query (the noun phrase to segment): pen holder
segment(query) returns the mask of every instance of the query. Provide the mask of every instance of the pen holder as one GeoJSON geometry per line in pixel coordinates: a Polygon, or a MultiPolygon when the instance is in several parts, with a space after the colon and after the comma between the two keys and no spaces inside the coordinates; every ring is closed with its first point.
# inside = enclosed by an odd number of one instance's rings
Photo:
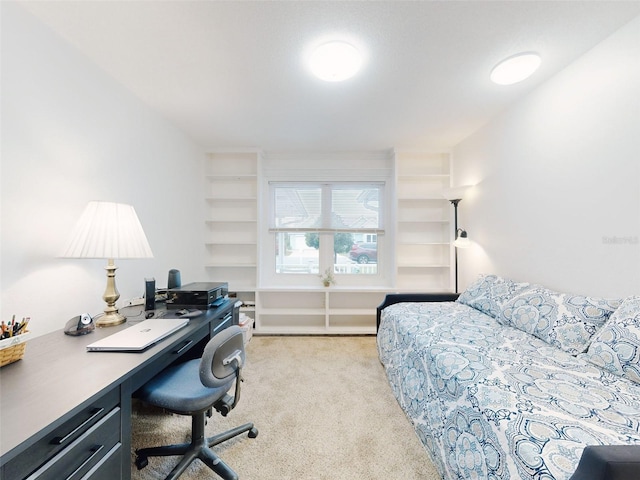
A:
{"type": "Polygon", "coordinates": [[[21,359],[24,355],[26,347],[26,341],[30,335],[30,332],[26,332],[19,335],[1,340],[0,341],[0,367],[4,366],[17,361],[21,359]]]}

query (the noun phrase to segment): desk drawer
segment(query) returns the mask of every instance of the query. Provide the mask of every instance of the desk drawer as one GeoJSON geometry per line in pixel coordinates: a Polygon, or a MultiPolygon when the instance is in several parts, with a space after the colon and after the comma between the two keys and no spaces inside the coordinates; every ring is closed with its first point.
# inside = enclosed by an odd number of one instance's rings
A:
{"type": "MultiPolygon", "coordinates": [[[[120,388],[115,388],[87,407],[29,448],[27,451],[13,459],[4,466],[1,477],[9,479],[23,479],[39,467],[65,449],[118,406],[120,402],[120,388]]],[[[120,433],[120,423],[116,431],[120,433]]]]}
{"type": "MultiPolygon", "coordinates": [[[[122,463],[123,459],[122,448],[122,444],[118,443],[108,452],[106,456],[101,459],[82,480],[116,480],[122,478],[122,463]]],[[[127,466],[129,466],[129,456],[127,456],[127,466]]]]}
{"type": "Polygon", "coordinates": [[[235,320],[234,313],[236,309],[227,312],[222,316],[215,320],[211,322],[211,331],[210,336],[212,337],[223,330],[234,324],[235,320]]]}
{"type": "Polygon", "coordinates": [[[73,442],[66,448],[27,478],[27,480],[79,480],[104,458],[112,454],[112,449],[120,443],[120,431],[121,415],[120,408],[116,407],[87,431],[73,442]]]}

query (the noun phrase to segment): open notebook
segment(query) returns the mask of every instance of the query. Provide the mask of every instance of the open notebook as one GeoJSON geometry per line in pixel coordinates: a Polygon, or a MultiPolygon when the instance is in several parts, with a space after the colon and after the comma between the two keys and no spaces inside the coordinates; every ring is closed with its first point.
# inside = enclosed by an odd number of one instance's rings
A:
{"type": "Polygon", "coordinates": [[[142,351],[180,329],[186,326],[189,322],[189,318],[158,318],[154,319],[148,319],[88,345],[87,346],[87,351],[114,351],[137,352],[142,351]]]}

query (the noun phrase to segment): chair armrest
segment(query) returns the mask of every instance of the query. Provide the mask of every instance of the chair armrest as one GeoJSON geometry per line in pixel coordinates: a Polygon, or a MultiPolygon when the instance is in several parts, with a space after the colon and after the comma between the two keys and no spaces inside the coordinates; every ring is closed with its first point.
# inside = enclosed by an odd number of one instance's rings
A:
{"type": "Polygon", "coordinates": [[[459,297],[460,293],[448,293],[411,293],[389,294],[386,295],[384,300],[377,308],[376,331],[378,331],[380,323],[382,310],[388,306],[398,303],[407,302],[450,302],[454,301],[459,297]]]}
{"type": "Polygon", "coordinates": [[[600,445],[596,446],[588,446],[584,449],[577,468],[569,480],[636,480],[640,478],[640,445],[600,445]]]}

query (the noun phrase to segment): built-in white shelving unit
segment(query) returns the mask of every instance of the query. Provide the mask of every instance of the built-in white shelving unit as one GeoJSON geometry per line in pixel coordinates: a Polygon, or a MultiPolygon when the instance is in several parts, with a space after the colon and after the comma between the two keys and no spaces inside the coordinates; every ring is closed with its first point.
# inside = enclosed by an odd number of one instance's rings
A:
{"type": "Polygon", "coordinates": [[[399,291],[448,291],[451,287],[451,247],[450,204],[442,195],[442,191],[450,185],[450,168],[449,153],[436,153],[396,152],[395,164],[396,168],[396,283],[395,288],[399,291]]]}
{"type": "Polygon", "coordinates": [[[241,310],[255,319],[256,334],[375,334],[376,308],[389,292],[438,292],[451,290],[451,205],[442,196],[443,189],[450,186],[450,163],[448,154],[397,152],[392,160],[394,172],[389,179],[394,188],[394,221],[387,228],[387,237],[395,240],[394,274],[389,279],[389,285],[382,287],[274,287],[259,284],[260,272],[260,207],[262,176],[262,155],[260,151],[218,151],[208,154],[205,171],[207,212],[206,227],[207,272],[209,281],[225,281],[229,283],[229,290],[245,303],[241,310]]]}
{"type": "Polygon", "coordinates": [[[374,334],[376,330],[376,308],[382,301],[389,289],[371,290],[329,287],[328,288],[310,289],[281,288],[275,289],[258,289],[256,306],[257,312],[256,328],[260,333],[271,334],[325,334],[329,333],[342,334],[374,334]]]}
{"type": "MultiPolygon", "coordinates": [[[[238,298],[250,304],[255,303],[255,295],[258,261],[258,204],[259,176],[261,155],[259,151],[222,151],[209,153],[206,162],[205,170],[207,213],[206,226],[207,271],[210,281],[228,281],[230,291],[236,292],[238,298]]],[[[245,308],[248,314],[252,313],[249,308],[245,308]]]]}

